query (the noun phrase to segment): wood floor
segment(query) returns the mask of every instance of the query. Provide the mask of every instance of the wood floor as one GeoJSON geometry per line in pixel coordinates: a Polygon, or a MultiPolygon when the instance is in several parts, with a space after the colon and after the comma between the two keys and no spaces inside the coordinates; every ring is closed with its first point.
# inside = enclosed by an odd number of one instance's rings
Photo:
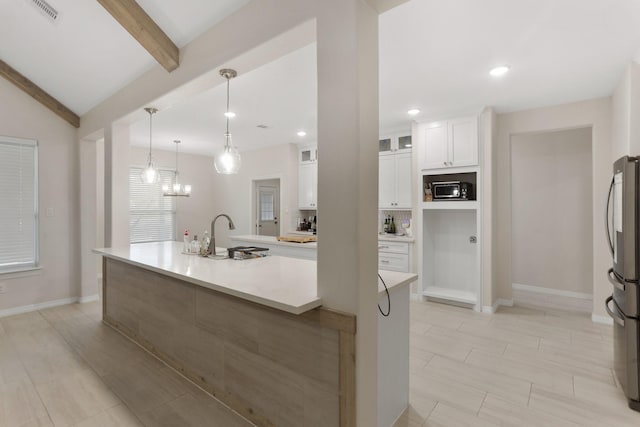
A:
{"type": "MultiPolygon", "coordinates": [[[[519,307],[503,309],[493,316],[441,304],[413,302],[411,309],[411,405],[395,427],[432,426],[616,426],[640,426],[640,414],[629,410],[612,372],[612,346],[611,327],[593,324],[587,314],[519,307]]],[[[210,426],[230,427],[251,425],[116,332],[101,323],[100,304],[91,303],[64,306],[0,319],[0,427],[61,426],[210,426]]]]}
{"type": "Polygon", "coordinates": [[[612,326],[593,324],[589,314],[531,307],[501,308],[494,316],[440,304],[415,302],[411,309],[411,368],[410,407],[394,427],[471,426],[475,427],[496,426],[640,427],[640,413],[630,410],[613,374],[612,326]]]}

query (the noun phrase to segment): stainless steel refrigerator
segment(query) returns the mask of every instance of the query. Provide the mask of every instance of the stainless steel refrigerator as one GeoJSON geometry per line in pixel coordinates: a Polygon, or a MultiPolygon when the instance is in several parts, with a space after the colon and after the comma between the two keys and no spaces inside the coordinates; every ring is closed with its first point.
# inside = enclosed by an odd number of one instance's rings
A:
{"type": "Polygon", "coordinates": [[[606,299],[606,309],[614,321],[614,370],[628,400],[630,408],[640,411],[639,367],[640,329],[640,302],[639,298],[640,260],[640,158],[625,156],[614,162],[614,175],[612,179],[607,202],[606,228],[613,260],[613,267],[608,270],[608,278],[613,287],[612,295],[606,299]]]}

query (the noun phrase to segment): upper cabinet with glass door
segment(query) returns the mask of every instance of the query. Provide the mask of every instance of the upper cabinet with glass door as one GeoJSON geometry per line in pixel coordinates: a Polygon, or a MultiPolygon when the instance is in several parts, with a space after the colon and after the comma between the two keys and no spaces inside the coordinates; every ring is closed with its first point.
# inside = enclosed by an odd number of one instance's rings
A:
{"type": "Polygon", "coordinates": [[[391,136],[382,138],[379,141],[379,154],[388,154],[398,152],[410,152],[412,148],[412,139],[411,135],[403,134],[399,134],[391,136]]]}
{"type": "Polygon", "coordinates": [[[317,162],[317,156],[318,154],[316,145],[312,145],[308,146],[303,146],[298,150],[299,154],[299,163],[304,164],[309,163],[313,163],[317,162]]]}

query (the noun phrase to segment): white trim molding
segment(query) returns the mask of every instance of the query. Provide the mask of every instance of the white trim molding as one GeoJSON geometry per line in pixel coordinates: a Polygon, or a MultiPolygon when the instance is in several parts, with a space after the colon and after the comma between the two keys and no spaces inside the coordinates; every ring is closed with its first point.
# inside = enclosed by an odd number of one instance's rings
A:
{"type": "Polygon", "coordinates": [[[609,325],[613,325],[613,321],[612,317],[593,314],[592,313],[591,319],[592,317],[592,322],[596,323],[609,325]]]}
{"type": "Polygon", "coordinates": [[[49,308],[81,302],[80,303],[95,301],[99,300],[99,295],[95,294],[87,297],[75,297],[44,302],[35,304],[31,304],[12,308],[0,310],[0,318],[14,315],[27,313],[49,308]]]}
{"type": "Polygon", "coordinates": [[[511,307],[514,305],[513,300],[511,299],[504,299],[500,298],[496,300],[492,306],[483,306],[482,308],[482,312],[485,313],[492,314],[496,313],[496,312],[500,306],[511,307]]]}
{"type": "Polygon", "coordinates": [[[92,295],[79,297],[77,302],[81,303],[85,303],[92,302],[100,300],[100,295],[96,293],[97,294],[92,295]]]}
{"type": "Polygon", "coordinates": [[[513,283],[512,285],[512,289],[519,290],[536,293],[554,295],[580,299],[593,300],[593,294],[570,291],[528,285],[513,283]]]}

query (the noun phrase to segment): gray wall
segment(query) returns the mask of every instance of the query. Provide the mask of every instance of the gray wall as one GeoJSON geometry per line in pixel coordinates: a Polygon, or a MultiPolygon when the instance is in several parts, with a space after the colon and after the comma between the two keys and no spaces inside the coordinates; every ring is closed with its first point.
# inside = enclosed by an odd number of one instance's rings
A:
{"type": "Polygon", "coordinates": [[[512,283],[587,294],[592,295],[593,235],[592,189],[591,127],[563,131],[516,135],[512,136],[511,154],[512,178],[512,283]]]}

